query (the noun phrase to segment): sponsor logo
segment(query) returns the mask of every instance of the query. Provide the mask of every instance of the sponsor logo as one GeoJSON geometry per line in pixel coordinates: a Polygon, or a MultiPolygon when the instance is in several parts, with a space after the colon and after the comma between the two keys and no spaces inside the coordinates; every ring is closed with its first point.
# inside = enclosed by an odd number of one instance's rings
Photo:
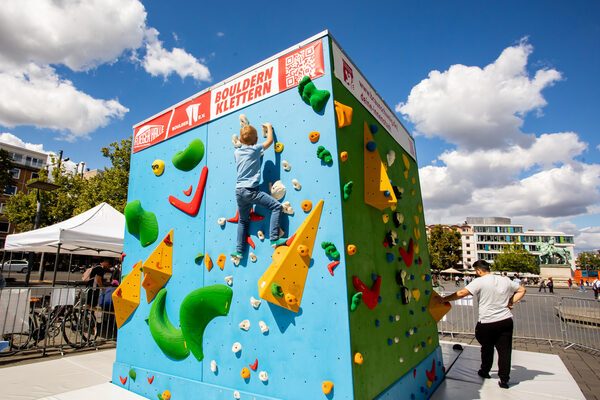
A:
{"type": "Polygon", "coordinates": [[[156,139],[163,134],[164,130],[164,125],[146,125],[141,127],[139,131],[135,134],[134,141],[134,146],[138,147],[148,145],[152,143],[156,139]]]}

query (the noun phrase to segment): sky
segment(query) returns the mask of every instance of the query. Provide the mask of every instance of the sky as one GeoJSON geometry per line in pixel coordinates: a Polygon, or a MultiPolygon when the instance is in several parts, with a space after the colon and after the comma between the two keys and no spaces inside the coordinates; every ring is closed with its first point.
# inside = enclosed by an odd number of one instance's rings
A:
{"type": "Polygon", "coordinates": [[[303,3],[264,1],[205,2],[154,0],[3,0],[0,19],[0,141],[53,153],[61,151],[73,164],[85,162],[88,169],[109,167],[99,148],[131,136],[133,125],[327,28],[415,138],[426,224],[460,224],[469,216],[504,216],[527,229],[560,231],[575,235],[576,251],[600,249],[600,110],[600,2],[572,1],[358,1],[303,3]]]}

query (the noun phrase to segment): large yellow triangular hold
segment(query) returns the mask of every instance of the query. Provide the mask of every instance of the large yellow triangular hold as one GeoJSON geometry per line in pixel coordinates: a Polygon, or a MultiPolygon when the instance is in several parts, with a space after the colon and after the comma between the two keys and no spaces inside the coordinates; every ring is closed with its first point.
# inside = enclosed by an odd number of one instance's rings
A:
{"type": "Polygon", "coordinates": [[[138,306],[140,301],[140,290],[141,272],[142,260],[135,264],[131,272],[125,277],[121,283],[113,293],[112,297],[117,327],[120,328],[123,324],[135,310],[138,306]]]}
{"type": "Polygon", "coordinates": [[[450,303],[440,303],[437,299],[441,297],[436,291],[432,291],[432,295],[429,303],[428,310],[432,316],[436,323],[440,321],[444,316],[444,315],[450,311],[451,307],[450,303]]]}
{"type": "Polygon", "coordinates": [[[281,246],[276,249],[273,256],[273,262],[258,281],[259,296],[265,300],[295,312],[299,311],[309,266],[323,206],[323,200],[320,200],[297,230],[289,247],[281,246]]]}
{"type": "Polygon", "coordinates": [[[384,165],[376,148],[371,151],[367,149],[367,144],[374,141],[368,125],[364,121],[364,146],[363,150],[364,154],[364,202],[380,210],[383,210],[391,206],[395,206],[397,202],[395,195],[384,165]]]}
{"type": "Polygon", "coordinates": [[[352,122],[353,109],[349,106],[343,104],[337,101],[334,101],[335,110],[337,118],[338,126],[340,128],[350,125],[352,122]]]}
{"type": "Polygon", "coordinates": [[[173,228],[150,255],[143,264],[144,279],[142,285],[146,292],[147,303],[150,303],[161,289],[172,276],[173,233],[173,228]]]}

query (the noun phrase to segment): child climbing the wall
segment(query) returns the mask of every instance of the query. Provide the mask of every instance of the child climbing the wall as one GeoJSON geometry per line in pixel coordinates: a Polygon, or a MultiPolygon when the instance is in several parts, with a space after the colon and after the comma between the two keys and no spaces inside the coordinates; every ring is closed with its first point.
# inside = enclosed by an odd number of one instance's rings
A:
{"type": "Polygon", "coordinates": [[[243,145],[235,151],[234,156],[237,167],[237,180],[235,194],[239,212],[236,251],[231,253],[231,257],[242,258],[249,230],[250,218],[250,213],[254,204],[258,205],[271,211],[270,230],[270,243],[273,248],[285,243],[287,239],[279,237],[279,220],[283,205],[269,195],[260,191],[259,186],[261,178],[261,152],[269,148],[273,143],[273,132],[271,123],[263,124],[267,131],[267,139],[261,144],[257,144],[258,137],[256,129],[250,125],[244,125],[240,131],[240,141],[243,145]]]}

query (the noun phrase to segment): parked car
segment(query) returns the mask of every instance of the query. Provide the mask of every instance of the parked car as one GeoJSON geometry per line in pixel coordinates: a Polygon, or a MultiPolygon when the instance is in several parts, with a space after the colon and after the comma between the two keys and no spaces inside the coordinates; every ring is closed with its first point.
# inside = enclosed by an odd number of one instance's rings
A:
{"type": "Polygon", "coordinates": [[[19,272],[23,273],[27,272],[28,266],[28,262],[25,260],[10,260],[12,261],[7,261],[3,263],[2,267],[2,271],[5,272],[11,271],[12,272],[19,272]]]}

